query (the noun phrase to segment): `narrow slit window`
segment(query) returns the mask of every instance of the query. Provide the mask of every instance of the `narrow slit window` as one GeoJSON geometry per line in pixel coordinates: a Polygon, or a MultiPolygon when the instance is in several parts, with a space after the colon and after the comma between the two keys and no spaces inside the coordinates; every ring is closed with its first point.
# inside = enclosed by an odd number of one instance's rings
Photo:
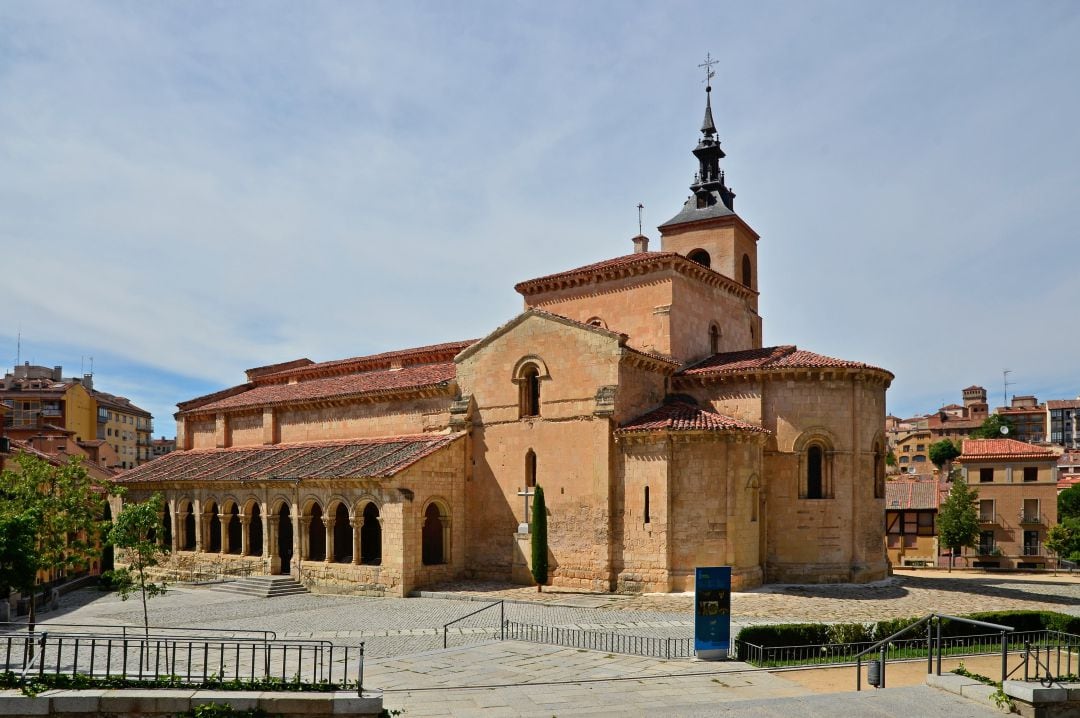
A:
{"type": "Polygon", "coordinates": [[[647,485],[644,488],[644,523],[650,523],[650,489],[647,485]]]}

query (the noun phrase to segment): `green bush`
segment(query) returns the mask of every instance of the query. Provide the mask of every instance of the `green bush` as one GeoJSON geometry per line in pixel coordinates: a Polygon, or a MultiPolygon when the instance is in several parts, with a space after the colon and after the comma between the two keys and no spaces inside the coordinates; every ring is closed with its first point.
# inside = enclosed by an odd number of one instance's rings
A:
{"type": "MultiPolygon", "coordinates": [[[[799,646],[874,642],[886,638],[919,621],[923,616],[883,620],[873,624],[849,623],[827,624],[782,624],[746,626],[736,636],[739,660],[746,660],[749,655],[743,644],[768,647],[799,646]]],[[[1017,631],[1037,631],[1045,629],[1080,635],[1080,617],[1047,611],[1015,610],[972,613],[962,617],[1013,627],[1017,631]]],[[[941,626],[942,636],[950,637],[994,633],[988,629],[960,622],[944,620],[941,626]]],[[[904,640],[911,639],[926,640],[928,626],[923,626],[903,636],[904,640]]]]}

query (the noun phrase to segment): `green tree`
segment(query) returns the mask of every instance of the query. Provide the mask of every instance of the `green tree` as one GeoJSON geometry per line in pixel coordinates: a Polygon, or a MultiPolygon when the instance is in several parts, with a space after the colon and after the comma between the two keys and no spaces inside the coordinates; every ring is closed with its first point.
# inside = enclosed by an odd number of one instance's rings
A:
{"type": "Polygon", "coordinates": [[[890,448],[887,453],[885,461],[888,467],[895,467],[897,464],[897,459],[893,449],[890,448]]]}
{"type": "Polygon", "coordinates": [[[1057,501],[1058,520],[1063,521],[1066,519],[1080,519],[1080,484],[1076,484],[1058,494],[1057,501]]]}
{"type": "Polygon", "coordinates": [[[977,507],[978,490],[970,488],[958,471],[954,471],[951,480],[951,487],[947,498],[940,503],[937,519],[939,540],[941,544],[950,549],[949,571],[952,571],[954,555],[964,547],[975,547],[979,537],[979,527],[977,507]]]}
{"type": "Polygon", "coordinates": [[[158,538],[163,535],[162,515],[164,500],[161,494],[156,493],[146,501],[125,504],[108,533],[107,540],[109,544],[125,551],[126,566],[108,573],[122,600],[126,600],[132,595],[138,593],[141,597],[144,619],[144,631],[149,642],[149,628],[147,600],[166,593],[166,584],[147,581],[146,569],[158,565],[158,558],[168,550],[158,543],[158,538]]]}
{"type": "Polygon", "coordinates": [[[1060,524],[1056,524],[1048,528],[1045,543],[1046,548],[1054,554],[1056,561],[1056,568],[1059,568],[1062,555],[1068,556],[1073,542],[1073,533],[1071,529],[1068,525],[1060,524]]]}
{"type": "Polygon", "coordinates": [[[37,517],[31,513],[16,513],[9,511],[0,515],[0,600],[4,600],[12,589],[22,592],[28,592],[33,590],[38,569],[38,562],[36,549],[37,517]]]}
{"type": "Polygon", "coordinates": [[[930,445],[929,450],[929,457],[932,463],[940,469],[946,464],[950,462],[961,454],[960,450],[954,442],[948,439],[943,439],[930,445]]]}
{"type": "MultiPolygon", "coordinates": [[[[98,485],[90,478],[79,457],[74,457],[65,464],[55,465],[32,454],[20,453],[14,458],[19,470],[6,469],[0,476],[0,514],[31,516],[35,527],[34,552],[38,569],[46,575],[47,584],[69,571],[83,569],[98,555],[99,547],[107,522],[102,520],[109,486],[98,485]]],[[[32,631],[36,622],[35,588],[31,588],[29,626],[32,631]]]]}
{"type": "Polygon", "coordinates": [[[548,581],[548,548],[547,515],[543,487],[536,485],[532,510],[531,559],[531,570],[533,577],[537,584],[538,591],[542,591],[542,586],[548,581]]]}
{"type": "Polygon", "coordinates": [[[1006,438],[1014,432],[1014,426],[1011,420],[994,413],[986,419],[981,426],[974,430],[970,434],[970,438],[977,439],[985,439],[1006,438]],[[1008,430],[1008,434],[1001,434],[1001,428],[1005,426],[1008,430]]]}

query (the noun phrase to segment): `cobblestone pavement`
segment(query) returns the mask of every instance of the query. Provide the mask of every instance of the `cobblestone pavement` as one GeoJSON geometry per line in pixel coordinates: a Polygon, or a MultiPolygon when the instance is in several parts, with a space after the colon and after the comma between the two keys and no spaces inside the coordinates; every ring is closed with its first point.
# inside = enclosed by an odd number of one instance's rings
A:
{"type": "MultiPolygon", "coordinates": [[[[757,619],[773,621],[869,621],[931,613],[966,613],[979,611],[1025,609],[1053,610],[1080,615],[1080,575],[991,574],[969,571],[935,571],[913,572],[908,571],[872,584],[772,585],[732,595],[732,615],[735,622],[750,623],[757,619]]],[[[496,584],[467,583],[437,586],[422,594],[444,596],[448,598],[497,599],[565,606],[584,606],[611,611],[652,612],[692,615],[693,594],[650,594],[638,595],[582,594],[550,589],[538,594],[534,588],[496,584]]]]}

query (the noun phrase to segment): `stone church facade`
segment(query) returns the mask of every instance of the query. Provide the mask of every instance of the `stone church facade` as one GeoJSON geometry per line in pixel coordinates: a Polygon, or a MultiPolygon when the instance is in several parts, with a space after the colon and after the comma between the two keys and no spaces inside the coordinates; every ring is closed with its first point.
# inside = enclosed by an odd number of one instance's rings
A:
{"type": "Polygon", "coordinates": [[[323,590],[398,595],[447,580],[478,578],[529,582],[529,490],[541,484],[547,501],[551,584],[595,591],[691,591],[695,566],[731,565],[736,591],[768,582],[871,581],[887,575],[884,530],[885,393],[893,377],[884,369],[785,346],[764,347],[758,305],[757,233],[737,214],[719,162],[723,157],[708,101],[691,195],[677,215],[660,227],[661,250],[649,251],[647,237],[634,237],[634,253],[515,285],[525,302],[522,313],[484,338],[322,363],[306,359],[248,370],[243,384],[177,405],[177,450],[119,477],[133,501],[160,490],[167,498],[166,535],[176,561],[245,565],[256,572],[290,574],[323,590]]]}

